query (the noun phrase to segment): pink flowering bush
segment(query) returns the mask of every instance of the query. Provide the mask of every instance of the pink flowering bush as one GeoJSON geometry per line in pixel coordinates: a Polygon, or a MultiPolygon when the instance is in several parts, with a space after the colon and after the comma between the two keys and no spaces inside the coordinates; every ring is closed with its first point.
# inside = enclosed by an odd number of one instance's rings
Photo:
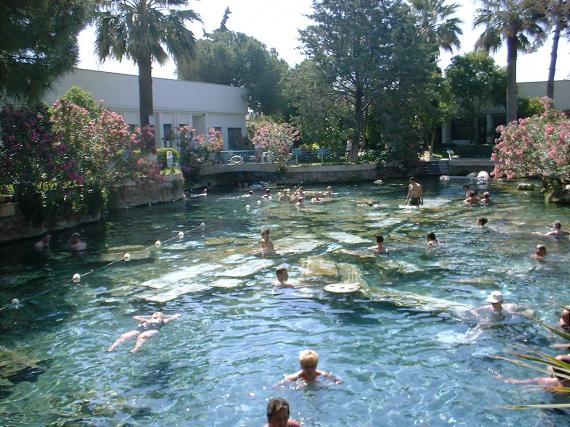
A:
{"type": "Polygon", "coordinates": [[[121,116],[116,113],[102,109],[94,119],[92,113],[62,97],[49,110],[42,107],[35,111],[26,108],[18,109],[8,106],[0,110],[0,125],[2,140],[0,147],[0,191],[13,191],[25,216],[38,223],[50,217],[63,216],[73,213],[94,213],[104,207],[107,189],[119,182],[144,176],[161,180],[159,165],[145,157],[150,143],[154,148],[154,134],[152,129],[138,129],[132,134],[121,116]]]}
{"type": "Polygon", "coordinates": [[[498,128],[501,134],[496,144],[492,159],[497,161],[494,172],[496,177],[505,176],[509,179],[523,177],[537,177],[549,182],[556,181],[562,183],[570,182],[570,120],[565,114],[555,110],[551,99],[543,98],[544,113],[535,115],[498,128]]]}
{"type": "Polygon", "coordinates": [[[292,126],[286,123],[278,123],[266,122],[256,129],[253,137],[252,142],[256,148],[269,152],[275,162],[283,164],[286,163],[290,155],[290,149],[299,135],[298,131],[292,126]]]}

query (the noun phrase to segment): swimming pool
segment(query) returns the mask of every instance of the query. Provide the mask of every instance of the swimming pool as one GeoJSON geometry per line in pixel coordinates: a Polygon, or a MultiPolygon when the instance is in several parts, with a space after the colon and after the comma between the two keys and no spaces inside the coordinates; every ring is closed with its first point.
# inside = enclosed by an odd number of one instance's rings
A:
{"type": "MultiPolygon", "coordinates": [[[[218,193],[174,203],[128,210],[80,230],[89,247],[86,255],[74,256],[63,249],[70,232],[53,236],[50,255],[35,254],[29,241],[0,246],[1,306],[18,297],[22,305],[0,311],[1,346],[40,361],[40,371],[13,380],[15,386],[0,389],[0,418],[2,425],[123,425],[262,426],[268,398],[280,395],[290,401],[292,416],[308,426],[451,425],[557,425],[568,422],[563,412],[514,411],[502,408],[503,404],[553,402],[547,393],[501,382],[495,375],[529,377],[537,374],[496,359],[492,356],[527,346],[546,350],[554,340],[538,327],[518,318],[473,334],[477,322],[453,303],[480,306],[491,291],[502,290],[506,300],[532,308],[542,320],[556,324],[561,303],[568,303],[568,241],[550,241],[531,232],[546,232],[554,219],[570,225],[569,209],[544,206],[540,193],[519,193],[502,183],[489,186],[494,204],[488,207],[464,207],[462,183],[420,180],[425,189],[425,207],[416,210],[400,209],[406,192],[406,181],[390,181],[380,187],[366,184],[336,186],[333,200],[299,210],[291,205],[245,197],[243,192],[218,193]],[[132,315],[147,315],[156,310],[182,314],[182,318],[167,325],[135,355],[128,352],[134,342],[125,343],[111,354],[104,351],[120,334],[137,327],[132,315]],[[319,368],[331,371],[345,382],[336,385],[323,382],[303,388],[273,386],[286,374],[298,370],[298,352],[309,347],[320,353],[319,368]],[[151,259],[118,263],[104,268],[100,258],[108,247],[137,244],[151,247],[151,259]],[[323,291],[325,284],[358,280],[366,291],[351,295],[336,295],[323,291]],[[269,227],[278,257],[262,258],[256,255],[261,227],[269,227]],[[275,267],[287,264],[290,280],[308,285],[297,289],[274,288],[275,267]],[[375,234],[384,234],[388,255],[372,256],[375,234]],[[424,235],[432,230],[444,244],[436,250],[426,250],[424,235]],[[547,263],[529,258],[537,243],[547,244],[547,263]],[[379,201],[376,207],[355,206],[360,198],[379,201]],[[483,231],[475,225],[477,216],[486,216],[490,221],[483,231]],[[76,285],[70,281],[73,274],[92,271],[76,285]],[[154,241],[174,239],[155,249],[154,241]],[[174,238],[180,230],[186,232],[182,240],[174,238]],[[195,228],[204,221],[205,233],[195,228]]],[[[325,186],[307,186],[310,191],[325,186]]]]}

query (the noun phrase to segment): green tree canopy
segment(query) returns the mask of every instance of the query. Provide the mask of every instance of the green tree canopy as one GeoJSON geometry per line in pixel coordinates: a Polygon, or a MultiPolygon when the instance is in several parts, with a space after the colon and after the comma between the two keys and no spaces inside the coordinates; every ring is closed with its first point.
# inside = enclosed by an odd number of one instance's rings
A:
{"type": "Polygon", "coordinates": [[[254,111],[266,114],[277,114],[286,113],[287,103],[282,91],[282,79],[289,73],[289,68],[286,62],[279,58],[275,50],[267,50],[266,46],[256,39],[245,34],[222,29],[225,25],[225,21],[221,29],[209,34],[203,39],[197,41],[195,57],[178,62],[177,71],[179,79],[194,80],[236,86],[245,86],[248,91],[248,104],[254,111]]]}
{"type": "Polygon", "coordinates": [[[141,127],[149,124],[149,116],[153,114],[152,75],[152,62],[156,61],[160,64],[164,64],[170,54],[176,61],[181,61],[185,58],[194,54],[195,40],[193,33],[185,27],[185,23],[200,20],[199,16],[192,10],[181,8],[187,5],[188,0],[106,0],[101,3],[95,17],[96,29],[95,49],[100,61],[110,57],[120,60],[124,57],[133,61],[138,65],[139,73],[140,122],[141,127]]]}
{"type": "Polygon", "coordinates": [[[506,99],[507,123],[517,119],[517,100],[516,65],[518,51],[530,52],[542,43],[545,37],[544,30],[539,24],[541,18],[536,1],[522,0],[481,0],[482,7],[478,9],[474,21],[474,27],[481,26],[486,27],[476,43],[476,48],[488,52],[496,51],[500,47],[502,39],[507,43],[507,76],[506,99]]]}
{"type": "Polygon", "coordinates": [[[73,68],[76,63],[78,54],[77,35],[84,26],[92,8],[92,2],[83,0],[0,0],[0,70],[0,95],[15,97],[30,103],[38,101],[54,79],[61,74],[73,68]]]}

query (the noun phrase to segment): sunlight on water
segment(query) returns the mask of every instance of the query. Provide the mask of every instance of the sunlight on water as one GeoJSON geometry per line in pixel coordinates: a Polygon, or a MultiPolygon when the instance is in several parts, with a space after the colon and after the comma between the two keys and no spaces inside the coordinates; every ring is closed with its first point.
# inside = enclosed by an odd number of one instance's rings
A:
{"type": "MultiPolygon", "coordinates": [[[[532,309],[543,320],[556,324],[560,303],[567,303],[569,241],[554,241],[531,233],[545,233],[556,218],[570,228],[570,210],[544,206],[539,193],[518,193],[505,184],[488,186],[494,202],[491,206],[467,208],[462,204],[462,181],[445,183],[425,179],[425,205],[418,209],[400,208],[406,193],[405,181],[392,181],[382,185],[336,185],[334,199],[300,209],[273,200],[260,203],[238,191],[167,204],[128,210],[80,230],[89,247],[86,253],[76,256],[63,249],[70,231],[54,235],[50,254],[33,253],[30,240],[0,247],[0,307],[0,358],[18,356],[35,363],[33,368],[0,380],[0,419],[3,425],[132,425],[263,426],[266,402],[273,395],[289,399],[294,416],[307,426],[452,425],[563,425],[568,421],[564,413],[550,412],[531,414],[506,410],[501,406],[514,403],[543,403],[553,400],[545,393],[503,383],[495,375],[522,377],[534,374],[492,357],[522,346],[546,350],[556,339],[524,319],[516,316],[496,324],[479,324],[468,309],[482,305],[490,291],[501,290],[506,300],[532,309]],[[135,342],[126,342],[111,353],[104,351],[121,334],[137,327],[133,315],[148,315],[157,310],[183,317],[164,326],[136,355],[128,352],[135,342]],[[299,387],[294,384],[274,388],[283,375],[298,370],[298,352],[311,347],[320,353],[320,367],[343,379],[342,385],[325,382],[299,387]],[[115,247],[143,244],[149,251],[139,258],[105,267],[115,247]],[[269,226],[277,255],[260,258],[260,230],[269,226]],[[357,283],[362,291],[344,295],[325,292],[326,284],[357,283]],[[284,265],[289,269],[289,281],[298,288],[273,287],[276,267],[284,265]],[[544,263],[529,258],[538,242],[547,245],[549,253],[544,263]],[[383,234],[388,254],[374,255],[375,235],[383,234]],[[441,243],[438,248],[426,250],[425,235],[433,231],[441,243]],[[479,215],[490,220],[484,230],[475,225],[479,215]],[[74,272],[83,275],[79,285],[70,281],[74,272]],[[166,242],[155,248],[155,240],[166,242]],[[372,207],[362,200],[374,200],[372,207]],[[184,230],[183,240],[175,237],[184,230]]],[[[320,190],[326,186],[309,186],[308,190],[320,190]]]]}

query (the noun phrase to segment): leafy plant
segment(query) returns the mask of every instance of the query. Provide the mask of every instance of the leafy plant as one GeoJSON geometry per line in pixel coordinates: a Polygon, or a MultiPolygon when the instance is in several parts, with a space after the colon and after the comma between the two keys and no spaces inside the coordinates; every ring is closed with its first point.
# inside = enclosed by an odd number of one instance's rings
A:
{"type": "Polygon", "coordinates": [[[298,131],[292,126],[286,123],[267,123],[256,130],[255,135],[252,142],[256,148],[267,150],[270,154],[275,162],[282,164],[285,164],[290,155],[290,148],[292,147],[293,143],[298,137],[298,131]]]}

